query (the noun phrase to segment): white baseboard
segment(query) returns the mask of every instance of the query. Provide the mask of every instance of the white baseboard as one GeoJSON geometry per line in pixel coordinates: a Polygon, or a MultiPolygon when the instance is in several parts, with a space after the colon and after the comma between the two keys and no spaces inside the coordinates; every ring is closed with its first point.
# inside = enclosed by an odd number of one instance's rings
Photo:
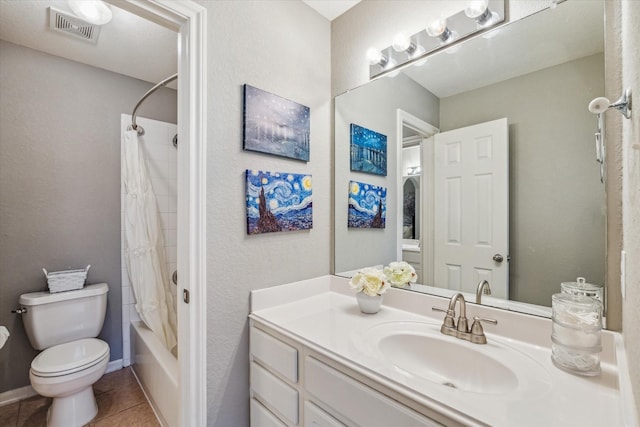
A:
{"type": "Polygon", "coordinates": [[[109,362],[105,373],[108,373],[116,371],[121,369],[124,367],[122,358],[117,360],[111,361],[109,362]]]}
{"type": "Polygon", "coordinates": [[[4,406],[18,401],[24,399],[37,395],[34,389],[29,385],[21,388],[10,390],[0,393],[0,406],[4,406]]]}

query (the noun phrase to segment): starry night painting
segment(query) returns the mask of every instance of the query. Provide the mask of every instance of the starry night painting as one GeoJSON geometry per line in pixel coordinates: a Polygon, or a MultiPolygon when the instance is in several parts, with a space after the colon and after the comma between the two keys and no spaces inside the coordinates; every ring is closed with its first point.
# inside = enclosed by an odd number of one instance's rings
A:
{"type": "Polygon", "coordinates": [[[312,182],[311,175],[273,172],[266,172],[254,170],[246,170],[246,199],[247,221],[247,234],[255,234],[284,231],[312,229],[312,182]]]}
{"type": "Polygon", "coordinates": [[[350,169],[354,171],[364,172],[378,175],[387,176],[387,137],[384,135],[352,123],[350,127],[351,140],[350,169]]]}
{"type": "Polygon", "coordinates": [[[256,151],[300,160],[309,161],[310,121],[310,108],[246,84],[244,84],[244,150],[256,151]]]}
{"type": "Polygon", "coordinates": [[[350,181],[349,186],[348,226],[351,228],[385,228],[386,222],[386,198],[387,188],[354,181],[350,181]]]}

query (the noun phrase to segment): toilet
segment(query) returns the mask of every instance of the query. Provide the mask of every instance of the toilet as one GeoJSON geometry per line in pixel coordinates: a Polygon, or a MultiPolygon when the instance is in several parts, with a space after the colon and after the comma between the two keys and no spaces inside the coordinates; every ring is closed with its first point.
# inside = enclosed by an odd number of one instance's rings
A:
{"type": "Polygon", "coordinates": [[[85,425],[95,417],[98,410],[92,387],[105,373],[110,356],[110,351],[107,343],[96,338],[102,329],[106,312],[108,285],[103,283],[86,286],[82,289],[56,293],[42,292],[27,293],[20,296],[18,303],[27,310],[22,313],[25,330],[32,347],[41,351],[32,361],[29,376],[32,387],[40,395],[53,398],[47,414],[47,427],[79,427],[85,425]]]}

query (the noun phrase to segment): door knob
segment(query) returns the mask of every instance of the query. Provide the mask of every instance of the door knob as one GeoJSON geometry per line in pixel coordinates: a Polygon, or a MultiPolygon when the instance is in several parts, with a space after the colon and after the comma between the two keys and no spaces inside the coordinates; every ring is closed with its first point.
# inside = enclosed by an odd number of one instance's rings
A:
{"type": "Polygon", "coordinates": [[[493,260],[498,263],[499,263],[503,262],[504,258],[501,254],[496,254],[493,256],[493,260]]]}

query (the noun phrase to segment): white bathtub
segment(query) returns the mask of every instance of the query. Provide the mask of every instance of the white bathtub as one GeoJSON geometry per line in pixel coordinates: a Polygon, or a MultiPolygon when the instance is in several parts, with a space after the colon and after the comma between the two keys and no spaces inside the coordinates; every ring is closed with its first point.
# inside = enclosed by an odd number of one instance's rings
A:
{"type": "Polygon", "coordinates": [[[132,368],[155,412],[159,417],[163,426],[174,427],[179,427],[179,400],[178,379],[179,369],[177,360],[170,351],[166,349],[153,333],[140,321],[133,321],[130,328],[132,368]]]}

